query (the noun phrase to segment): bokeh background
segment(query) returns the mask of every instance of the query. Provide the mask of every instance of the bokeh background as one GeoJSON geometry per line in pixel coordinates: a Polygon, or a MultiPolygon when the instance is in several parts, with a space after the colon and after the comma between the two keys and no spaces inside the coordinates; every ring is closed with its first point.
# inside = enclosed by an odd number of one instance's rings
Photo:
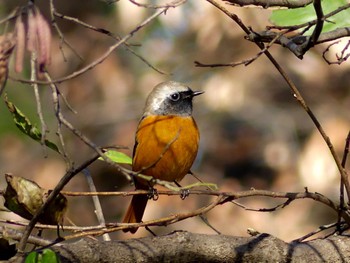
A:
{"type": "MultiPolygon", "coordinates": [[[[296,101],[286,84],[270,62],[263,55],[248,66],[209,68],[196,67],[194,61],[205,63],[221,63],[236,62],[255,56],[259,51],[255,45],[245,40],[242,30],[231,20],[207,2],[203,1],[190,1],[179,7],[169,9],[166,13],[138,32],[128,41],[129,47],[155,67],[168,74],[160,74],[124,47],[117,49],[105,61],[81,76],[59,84],[59,88],[76,113],[71,112],[62,102],[62,113],[73,125],[98,145],[118,145],[128,147],[127,154],[131,156],[136,127],[142,112],[146,96],[157,83],[170,79],[187,83],[192,89],[205,91],[204,95],[195,98],[194,114],[201,132],[200,151],[192,170],[204,181],[217,184],[221,191],[239,191],[254,188],[276,191],[301,192],[307,187],[309,191],[322,193],[337,201],[339,193],[339,175],[328,150],[307,114],[296,101]]],[[[327,45],[321,45],[309,51],[301,61],[280,46],[271,48],[271,53],[294,81],[341,156],[349,127],[349,63],[329,66],[321,56],[327,45]]],[[[336,221],[336,214],[325,206],[310,200],[299,200],[276,212],[266,213],[247,211],[232,203],[219,206],[206,215],[210,223],[223,234],[246,236],[248,228],[271,234],[288,241],[306,234],[319,226],[336,221]]],[[[0,188],[5,189],[4,173],[10,173],[33,180],[45,188],[53,188],[65,173],[66,165],[61,157],[17,131],[5,104],[0,102],[0,188]]],[[[64,37],[74,47],[74,52],[64,44],[62,52],[58,35],[53,28],[52,61],[48,71],[56,78],[72,73],[100,57],[116,40],[110,37],[83,27],[74,22],[56,18],[64,37]]],[[[110,3],[106,1],[73,1],[61,0],[54,3],[58,12],[121,36],[126,35],[156,10],[136,6],[126,0],[110,3]]],[[[144,220],[159,218],[170,214],[193,210],[207,204],[213,198],[192,196],[183,201],[178,197],[161,197],[157,202],[149,201],[144,220]]],[[[99,160],[92,165],[90,170],[99,191],[125,191],[134,189],[116,170],[99,160]]],[[[6,89],[8,96],[33,122],[39,125],[33,89],[29,86],[10,79],[6,89]]],[[[98,224],[90,197],[70,197],[67,216],[77,225],[85,226],[98,224]]],[[[257,32],[269,24],[270,10],[226,6],[257,32]]],[[[116,197],[102,197],[101,201],[107,222],[120,222],[130,198],[116,197]]],[[[48,86],[40,86],[44,117],[50,131],[47,138],[57,143],[57,121],[54,116],[51,91],[48,86]]],[[[66,146],[72,160],[78,164],[89,158],[93,152],[68,130],[63,129],[66,146]]],[[[200,233],[215,233],[197,217],[166,227],[153,228],[156,233],[166,233],[176,229],[200,233]]],[[[239,202],[250,208],[268,208],[274,206],[282,200],[254,197],[239,202]]],[[[88,191],[84,175],[79,174],[66,186],[65,190],[88,191]]],[[[25,5],[25,1],[4,0],[0,4],[0,16],[5,18],[17,5],[25,5]]],[[[37,1],[38,8],[49,18],[49,1],[37,1]]],[[[29,78],[29,61],[22,74],[9,73],[12,78],[29,78]]],[[[3,34],[13,29],[13,24],[1,23],[0,29],[3,34]]],[[[332,47],[329,56],[341,50],[344,44],[340,43],[332,47]]],[[[0,218],[20,219],[11,213],[1,212],[0,218]]],[[[197,180],[188,175],[180,184],[185,185],[197,180]]],[[[131,237],[123,233],[113,233],[113,238],[122,239],[131,237]]],[[[150,235],[141,228],[134,237],[150,235]]]]}

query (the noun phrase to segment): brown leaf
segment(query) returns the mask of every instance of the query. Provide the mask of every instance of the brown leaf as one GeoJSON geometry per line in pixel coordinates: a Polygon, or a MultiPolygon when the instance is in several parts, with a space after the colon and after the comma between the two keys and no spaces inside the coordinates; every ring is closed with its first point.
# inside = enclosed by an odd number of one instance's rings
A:
{"type": "Polygon", "coordinates": [[[8,63],[9,57],[14,49],[15,43],[14,39],[12,34],[8,34],[4,35],[1,35],[0,38],[0,97],[6,84],[7,79],[8,75],[8,63]]]}
{"type": "MultiPolygon", "coordinates": [[[[10,174],[6,174],[5,177],[8,184],[4,194],[5,202],[4,204],[8,209],[24,218],[30,220],[36,212],[42,206],[51,190],[46,190],[42,188],[34,182],[20,177],[14,176],[10,174]]],[[[62,224],[67,207],[67,199],[61,194],[59,194],[39,218],[38,222],[45,224],[51,224],[53,225],[62,224]]]]}

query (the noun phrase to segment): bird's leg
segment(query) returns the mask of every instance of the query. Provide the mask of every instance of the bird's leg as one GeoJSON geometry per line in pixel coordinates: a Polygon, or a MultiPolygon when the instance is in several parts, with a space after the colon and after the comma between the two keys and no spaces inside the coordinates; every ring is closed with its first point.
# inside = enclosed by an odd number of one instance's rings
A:
{"type": "MultiPolygon", "coordinates": [[[[190,190],[188,189],[181,189],[180,192],[180,197],[182,200],[186,199],[189,195],[190,194],[190,190]]],[[[174,181],[174,182],[177,186],[181,188],[181,185],[176,181],[174,181]]]]}
{"type": "Polygon", "coordinates": [[[147,196],[149,200],[150,199],[153,199],[155,201],[159,199],[159,195],[157,189],[151,186],[149,188],[149,192],[147,196]]]}

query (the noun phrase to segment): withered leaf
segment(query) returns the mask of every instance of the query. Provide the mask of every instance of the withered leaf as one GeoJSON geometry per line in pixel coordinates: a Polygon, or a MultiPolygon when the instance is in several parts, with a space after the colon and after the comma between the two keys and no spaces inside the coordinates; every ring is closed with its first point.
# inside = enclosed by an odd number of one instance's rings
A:
{"type": "Polygon", "coordinates": [[[15,46],[15,42],[14,38],[12,34],[8,34],[4,35],[1,35],[0,38],[0,97],[2,93],[6,84],[7,79],[8,75],[8,65],[9,57],[11,54],[15,46]]]}
{"type": "MultiPolygon", "coordinates": [[[[5,176],[7,183],[7,187],[4,194],[5,201],[4,205],[10,210],[15,213],[24,218],[30,220],[36,212],[42,206],[51,190],[46,190],[42,188],[36,183],[30,180],[21,177],[10,175],[12,174],[6,174],[5,176]]],[[[67,200],[65,196],[61,194],[59,194],[39,218],[38,222],[45,224],[49,224],[53,225],[62,224],[67,207],[67,200]]]]}

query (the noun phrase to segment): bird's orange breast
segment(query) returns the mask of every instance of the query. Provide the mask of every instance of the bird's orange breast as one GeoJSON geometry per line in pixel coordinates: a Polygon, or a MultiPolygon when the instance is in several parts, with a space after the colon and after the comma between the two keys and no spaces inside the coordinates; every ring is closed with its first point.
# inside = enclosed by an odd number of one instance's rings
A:
{"type": "Polygon", "coordinates": [[[133,171],[139,172],[143,174],[153,176],[154,178],[169,181],[180,181],[189,171],[197,155],[199,139],[199,134],[197,126],[194,120],[191,116],[186,117],[176,116],[165,116],[151,115],[145,117],[140,121],[136,135],[136,143],[134,151],[133,164],[133,171]]]}

